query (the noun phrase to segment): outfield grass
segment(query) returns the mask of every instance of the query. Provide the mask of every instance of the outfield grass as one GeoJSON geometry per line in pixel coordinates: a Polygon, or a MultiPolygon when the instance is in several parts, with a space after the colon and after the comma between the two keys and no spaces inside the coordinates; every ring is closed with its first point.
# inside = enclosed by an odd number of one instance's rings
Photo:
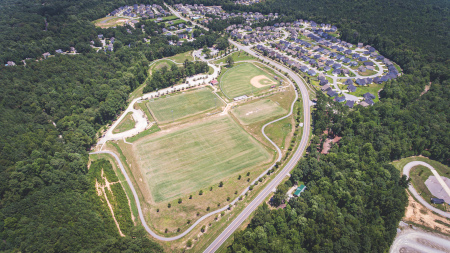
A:
{"type": "Polygon", "coordinates": [[[138,141],[133,146],[134,152],[142,174],[150,189],[153,201],[160,202],[190,193],[216,183],[229,176],[258,165],[271,159],[269,152],[227,116],[220,116],[205,122],[201,122],[173,132],[161,132],[138,141]]]}
{"type": "Polygon", "coordinates": [[[242,124],[247,125],[257,122],[266,120],[272,118],[281,116],[287,114],[287,111],[269,99],[262,99],[255,102],[250,103],[242,105],[232,109],[232,113],[237,117],[242,124]]]}
{"type": "MultiPolygon", "coordinates": [[[[250,55],[245,52],[241,51],[238,51],[231,54],[232,57],[235,62],[242,61],[251,60],[255,60],[257,59],[250,55]]],[[[214,63],[217,64],[223,63],[225,64],[228,57],[229,56],[227,56],[223,58],[215,61],[214,63]]]]}
{"type": "Polygon", "coordinates": [[[220,86],[225,95],[229,98],[237,97],[243,95],[251,95],[252,91],[255,92],[265,89],[270,88],[271,84],[266,84],[270,81],[279,84],[274,78],[264,71],[254,65],[250,63],[246,63],[235,66],[224,73],[220,80],[220,86]],[[263,87],[259,88],[254,86],[250,82],[253,78],[262,75],[267,78],[258,83],[263,87]]]}
{"type": "Polygon", "coordinates": [[[132,116],[132,112],[129,112],[115,128],[114,128],[113,132],[114,134],[124,132],[133,129],[135,125],[135,122],[132,116]]]}
{"type": "Polygon", "coordinates": [[[159,122],[169,122],[177,120],[188,116],[197,114],[212,109],[220,107],[223,105],[223,102],[213,94],[211,90],[206,88],[195,90],[195,91],[179,94],[164,98],[160,98],[153,101],[149,101],[147,105],[150,110],[155,118],[159,122]]]}
{"type": "Polygon", "coordinates": [[[286,141],[286,140],[289,134],[292,133],[293,128],[293,124],[291,116],[282,120],[269,125],[265,129],[265,131],[268,137],[273,141],[283,150],[289,145],[286,141]]]}

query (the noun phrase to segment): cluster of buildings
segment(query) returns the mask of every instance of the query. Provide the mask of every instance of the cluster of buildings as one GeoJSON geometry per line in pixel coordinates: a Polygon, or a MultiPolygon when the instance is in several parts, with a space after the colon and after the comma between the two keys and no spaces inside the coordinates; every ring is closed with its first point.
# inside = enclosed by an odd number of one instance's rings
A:
{"type": "Polygon", "coordinates": [[[171,15],[172,14],[168,11],[164,10],[161,6],[156,4],[150,5],[139,4],[135,4],[132,6],[122,6],[113,11],[108,15],[111,16],[122,16],[134,18],[137,17],[152,18],[171,15]]]}
{"type": "Polygon", "coordinates": [[[262,2],[259,0],[238,0],[233,3],[237,4],[244,5],[249,5],[256,4],[262,2]]]}
{"type": "Polygon", "coordinates": [[[243,44],[248,45],[253,43],[257,43],[276,39],[281,37],[282,33],[278,29],[273,26],[258,27],[254,30],[249,26],[244,26],[241,24],[236,25],[228,26],[227,31],[230,32],[231,37],[241,41],[243,44]]]}

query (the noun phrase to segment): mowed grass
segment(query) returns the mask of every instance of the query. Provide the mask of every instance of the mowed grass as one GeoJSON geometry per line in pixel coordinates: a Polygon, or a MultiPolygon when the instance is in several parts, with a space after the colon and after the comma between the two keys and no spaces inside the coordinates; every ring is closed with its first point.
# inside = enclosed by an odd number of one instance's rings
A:
{"type": "Polygon", "coordinates": [[[135,122],[132,116],[132,112],[129,112],[115,128],[113,131],[114,134],[124,132],[134,128],[135,124],[135,122]]]}
{"type": "MultiPolygon", "coordinates": [[[[251,95],[252,91],[254,92],[265,89],[270,88],[270,85],[266,85],[265,87],[261,88],[257,88],[251,85],[250,81],[253,77],[263,75],[272,81],[278,83],[274,78],[267,73],[254,65],[250,63],[243,63],[245,64],[240,64],[230,69],[225,73],[223,75],[220,80],[220,86],[222,90],[227,97],[231,99],[243,95],[251,95]]],[[[265,84],[260,82],[261,86],[265,84]]]]}
{"type": "Polygon", "coordinates": [[[159,202],[188,194],[217,183],[231,175],[247,170],[271,159],[270,153],[228,116],[222,116],[207,121],[198,123],[176,131],[165,134],[161,133],[140,140],[133,145],[134,153],[150,190],[154,202],[159,202]]]}
{"type": "Polygon", "coordinates": [[[150,110],[155,118],[157,122],[171,122],[169,121],[180,119],[188,116],[193,115],[212,109],[223,106],[223,102],[213,94],[211,90],[206,88],[195,90],[195,91],[179,94],[164,98],[160,98],[153,101],[149,101],[147,105],[150,110]]]}
{"type": "Polygon", "coordinates": [[[257,122],[266,120],[271,118],[276,117],[287,114],[287,111],[269,99],[258,100],[258,101],[242,105],[232,109],[232,113],[237,117],[242,124],[247,125],[257,122]]]}

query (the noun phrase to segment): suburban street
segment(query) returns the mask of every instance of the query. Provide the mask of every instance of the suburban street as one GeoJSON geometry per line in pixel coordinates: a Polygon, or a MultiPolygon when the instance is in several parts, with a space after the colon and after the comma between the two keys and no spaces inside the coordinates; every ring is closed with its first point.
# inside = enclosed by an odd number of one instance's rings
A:
{"type": "Polygon", "coordinates": [[[310,120],[310,102],[307,89],[303,81],[294,72],[278,63],[258,55],[248,48],[230,40],[231,44],[257,58],[263,59],[271,65],[287,73],[295,82],[301,93],[303,105],[304,127],[301,140],[298,148],[289,161],[282,170],[259,194],[237,217],[212,243],[204,252],[216,252],[220,247],[239,227],[250,215],[272,192],[282,181],[286,176],[297,164],[302,157],[308,143],[311,123],[310,120]]]}

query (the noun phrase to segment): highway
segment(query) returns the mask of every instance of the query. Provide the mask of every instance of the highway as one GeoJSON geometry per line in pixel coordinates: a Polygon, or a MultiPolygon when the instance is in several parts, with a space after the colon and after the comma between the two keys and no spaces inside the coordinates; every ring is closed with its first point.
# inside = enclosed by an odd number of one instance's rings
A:
{"type": "Polygon", "coordinates": [[[302,80],[294,72],[278,63],[267,58],[265,58],[254,52],[248,47],[243,46],[231,40],[229,40],[231,44],[257,58],[263,59],[271,65],[287,73],[295,82],[301,94],[303,103],[304,127],[301,140],[298,148],[293,156],[282,170],[259,194],[237,217],[211,244],[204,252],[208,253],[217,251],[220,247],[238,228],[263,201],[271,194],[272,190],[278,186],[289,172],[296,166],[308,144],[311,123],[310,118],[311,113],[310,110],[310,102],[307,89],[302,80]]]}

